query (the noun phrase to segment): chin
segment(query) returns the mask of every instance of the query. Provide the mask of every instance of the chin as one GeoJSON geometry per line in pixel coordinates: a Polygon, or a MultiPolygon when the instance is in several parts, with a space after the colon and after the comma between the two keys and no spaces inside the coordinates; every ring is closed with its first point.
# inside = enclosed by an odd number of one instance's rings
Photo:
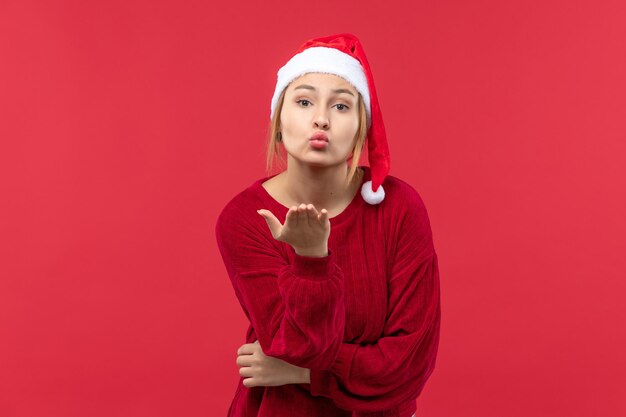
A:
{"type": "Polygon", "coordinates": [[[349,155],[349,153],[344,156],[343,159],[339,158],[335,155],[327,152],[323,153],[313,153],[308,148],[306,151],[298,155],[288,153],[288,158],[294,159],[296,161],[301,164],[305,164],[314,167],[326,167],[335,166],[344,162],[346,162],[349,155]]]}

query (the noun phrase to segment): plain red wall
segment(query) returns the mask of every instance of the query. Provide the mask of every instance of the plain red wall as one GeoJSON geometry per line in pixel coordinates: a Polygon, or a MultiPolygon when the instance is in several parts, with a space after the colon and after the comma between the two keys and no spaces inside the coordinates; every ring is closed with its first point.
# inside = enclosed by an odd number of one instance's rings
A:
{"type": "Polygon", "coordinates": [[[391,149],[391,173],[414,185],[427,204],[440,260],[443,324],[437,368],[418,402],[418,416],[626,416],[625,256],[626,242],[626,7],[623,1],[571,1],[301,2],[100,1],[0,1],[0,258],[0,416],[225,416],[237,383],[236,349],[243,343],[247,323],[234,294],[215,243],[214,222],[224,203],[264,173],[264,147],[276,71],[307,38],[350,31],[361,37],[374,73],[391,149]]]}

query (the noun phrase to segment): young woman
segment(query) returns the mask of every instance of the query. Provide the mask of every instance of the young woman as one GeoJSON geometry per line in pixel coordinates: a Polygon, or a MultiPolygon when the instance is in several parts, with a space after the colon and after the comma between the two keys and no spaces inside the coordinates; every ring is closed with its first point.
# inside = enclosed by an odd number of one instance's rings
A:
{"type": "Polygon", "coordinates": [[[383,416],[412,417],[416,411],[416,401],[434,369],[439,340],[440,306],[438,263],[427,212],[421,197],[411,185],[389,174],[389,157],[385,132],[369,65],[359,40],[353,34],[344,33],[308,40],[278,72],[276,91],[271,104],[268,167],[282,149],[287,155],[287,168],[278,174],[261,178],[230,200],[220,213],[216,226],[217,242],[236,295],[250,323],[245,344],[238,349],[236,362],[241,375],[228,417],[316,417],[383,416]],[[366,142],[370,167],[357,165],[366,142]]]}

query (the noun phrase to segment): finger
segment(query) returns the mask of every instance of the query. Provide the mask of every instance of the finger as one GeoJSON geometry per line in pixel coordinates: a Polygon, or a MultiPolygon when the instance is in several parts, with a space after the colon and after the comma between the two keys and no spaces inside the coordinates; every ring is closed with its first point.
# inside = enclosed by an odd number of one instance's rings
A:
{"type": "MultiPolygon", "coordinates": [[[[299,205],[298,210],[298,221],[300,225],[300,222],[306,222],[308,217],[306,204],[303,203],[299,205]]],[[[307,223],[302,223],[305,224],[307,223]]]]}
{"type": "Polygon", "coordinates": [[[317,224],[318,224],[319,221],[318,216],[319,215],[317,210],[313,204],[309,204],[308,206],[309,210],[309,214],[308,218],[309,222],[310,225],[317,224]]]}
{"type": "Polygon", "coordinates": [[[310,226],[312,226],[317,219],[316,211],[315,208],[313,204],[308,204],[307,207],[307,220],[310,226]]]}
{"type": "Polygon", "coordinates": [[[256,382],[254,378],[245,378],[243,381],[243,385],[246,387],[252,387],[256,386],[256,382]]]}
{"type": "Polygon", "coordinates": [[[294,205],[290,207],[288,213],[287,211],[285,222],[285,226],[293,227],[297,226],[298,220],[298,207],[294,205]]]}
{"type": "Polygon", "coordinates": [[[321,223],[325,224],[328,219],[328,212],[326,209],[322,209],[319,214],[318,219],[319,219],[321,223]]]}
{"type": "Polygon", "coordinates": [[[306,207],[304,211],[306,216],[306,224],[310,226],[312,225],[311,220],[311,204],[306,204],[306,207]]]}
{"type": "Polygon", "coordinates": [[[254,349],[255,348],[254,344],[250,343],[251,344],[245,344],[239,347],[238,351],[237,349],[237,354],[240,355],[254,354],[254,349]]]}
{"type": "Polygon", "coordinates": [[[251,367],[246,366],[239,368],[239,372],[240,376],[247,377],[252,377],[253,373],[251,367]]]}
{"type": "Polygon", "coordinates": [[[278,219],[274,215],[271,211],[263,209],[257,210],[257,211],[265,220],[273,236],[277,236],[280,232],[282,225],[278,219]]]}
{"type": "Polygon", "coordinates": [[[248,367],[252,366],[254,358],[253,355],[247,355],[243,354],[245,355],[239,355],[236,360],[236,365],[240,367],[244,366],[248,367]]]}

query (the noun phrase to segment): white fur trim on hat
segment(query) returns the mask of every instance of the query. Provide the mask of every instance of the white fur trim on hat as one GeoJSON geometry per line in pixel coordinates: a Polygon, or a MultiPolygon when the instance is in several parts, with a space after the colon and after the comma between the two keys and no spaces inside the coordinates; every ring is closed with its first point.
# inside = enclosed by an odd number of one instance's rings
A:
{"type": "Polygon", "coordinates": [[[271,108],[270,119],[272,118],[281,92],[295,79],[302,75],[312,72],[328,73],[340,76],[353,85],[363,98],[367,114],[367,120],[368,128],[371,124],[371,119],[370,96],[367,79],[363,68],[359,61],[353,57],[335,48],[323,47],[311,47],[293,56],[277,73],[277,82],[274,94],[271,103],[271,108]]]}
{"type": "Polygon", "coordinates": [[[364,200],[369,204],[374,205],[378,204],[383,201],[385,197],[385,193],[382,184],[378,186],[378,190],[375,192],[373,191],[372,186],[372,182],[373,181],[369,180],[362,185],[361,190],[361,194],[364,200]]]}

